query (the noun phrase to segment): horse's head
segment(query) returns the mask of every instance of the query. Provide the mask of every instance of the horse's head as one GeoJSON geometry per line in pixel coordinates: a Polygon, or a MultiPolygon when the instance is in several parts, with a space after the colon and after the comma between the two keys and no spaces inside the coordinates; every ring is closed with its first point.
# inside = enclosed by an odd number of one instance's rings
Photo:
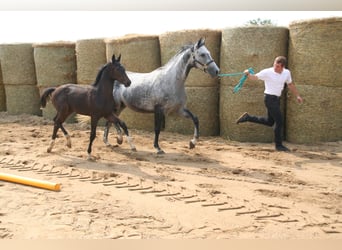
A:
{"type": "Polygon", "coordinates": [[[121,53],[118,58],[115,58],[115,55],[112,56],[112,60],[110,64],[110,73],[112,78],[123,84],[127,87],[130,86],[131,82],[126,73],[125,69],[120,62],[121,57],[121,53]]]}
{"type": "Polygon", "coordinates": [[[202,38],[197,42],[195,43],[192,49],[192,58],[194,67],[195,67],[202,70],[207,73],[208,73],[213,77],[217,76],[220,70],[213,59],[212,58],[208,49],[206,48],[205,44],[205,40],[206,39],[202,38]]]}

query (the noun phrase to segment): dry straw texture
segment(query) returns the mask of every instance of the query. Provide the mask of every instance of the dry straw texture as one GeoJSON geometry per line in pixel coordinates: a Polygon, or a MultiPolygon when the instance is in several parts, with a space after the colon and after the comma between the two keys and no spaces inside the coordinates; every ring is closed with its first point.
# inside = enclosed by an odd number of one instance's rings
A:
{"type": "Polygon", "coordinates": [[[106,45],[103,39],[89,39],[85,40],[78,40],[76,43],[76,50],[77,72],[77,84],[90,84],[94,82],[96,77],[99,70],[106,62],[106,45]]]}
{"type": "MultiPolygon", "coordinates": [[[[199,125],[200,135],[207,136],[219,135],[218,105],[218,92],[217,87],[186,87],[187,99],[187,103],[186,107],[195,115],[199,118],[199,125]]],[[[166,117],[166,125],[165,130],[167,131],[180,133],[185,134],[194,134],[194,126],[192,120],[180,116],[176,114],[171,114],[166,117]]]]}
{"type": "MultiPolygon", "coordinates": [[[[267,112],[264,103],[264,99],[263,88],[257,87],[252,87],[244,88],[237,93],[233,93],[233,87],[222,85],[220,91],[220,132],[222,137],[235,141],[250,142],[273,142],[274,137],[273,128],[262,125],[253,123],[246,123],[236,124],[236,121],[240,115],[247,111],[250,115],[261,116],[266,116],[267,112]]],[[[284,117],[285,98],[281,98],[281,108],[284,117]]],[[[262,85],[262,82],[255,83],[262,85]]]]}
{"type": "MultiPolygon", "coordinates": [[[[266,27],[246,27],[228,28],[223,30],[222,33],[221,52],[220,59],[221,73],[229,73],[242,72],[247,68],[252,67],[257,72],[265,68],[272,67],[275,57],[280,55],[287,56],[288,40],[288,29],[283,27],[264,26],[266,27]]],[[[223,77],[221,80],[221,84],[232,86],[235,85],[238,78],[234,77],[223,77]]]]}
{"type": "Polygon", "coordinates": [[[342,87],[342,32],[342,17],[337,18],[317,19],[291,23],[289,27],[290,31],[289,58],[289,68],[291,69],[294,79],[298,84],[328,86],[335,86],[342,87]]]}
{"type": "Polygon", "coordinates": [[[6,99],[7,112],[10,114],[24,114],[41,115],[40,105],[39,100],[39,91],[36,85],[5,85],[6,99]]]}
{"type": "Polygon", "coordinates": [[[4,44],[0,45],[0,57],[2,72],[3,83],[7,85],[9,84],[16,85],[35,85],[36,83],[35,67],[34,62],[33,51],[32,44],[28,43],[22,44],[4,44]]]}
{"type": "Polygon", "coordinates": [[[160,53],[159,40],[158,36],[146,35],[129,35],[114,39],[106,39],[106,49],[107,61],[111,60],[113,53],[117,56],[122,55],[121,62],[123,64],[127,71],[138,72],[143,73],[150,72],[159,67],[160,67],[160,53]]]}
{"type": "Polygon", "coordinates": [[[75,44],[70,42],[57,42],[53,43],[34,44],[34,55],[36,71],[37,81],[38,86],[56,86],[61,85],[67,83],[76,83],[76,65],[75,44]]]}
{"type": "MultiPolygon", "coordinates": [[[[204,29],[199,29],[197,30],[185,30],[173,32],[168,32],[160,35],[159,39],[160,41],[161,57],[161,61],[162,65],[166,64],[173,56],[175,56],[182,46],[191,44],[195,44],[201,37],[205,38],[205,45],[210,52],[213,59],[219,67],[219,63],[221,36],[221,31],[216,30],[204,29]]],[[[197,69],[193,69],[189,74],[186,82],[186,86],[190,87],[206,87],[210,86],[213,87],[218,85],[218,79],[210,77],[210,76],[202,71],[197,69]]]]}
{"type": "Polygon", "coordinates": [[[342,87],[336,87],[316,86],[308,85],[298,85],[297,88],[304,98],[304,103],[299,105],[292,96],[287,102],[286,127],[286,137],[288,141],[296,143],[311,143],[333,141],[337,141],[342,140],[342,117],[341,113],[342,101],[342,87]]]}
{"type": "MultiPolygon", "coordinates": [[[[221,54],[220,59],[221,73],[231,73],[242,72],[247,68],[252,67],[256,73],[265,68],[272,67],[275,57],[281,55],[287,56],[288,34],[288,29],[283,27],[265,26],[267,27],[247,27],[227,28],[222,31],[221,54]]],[[[273,141],[273,129],[257,124],[246,123],[238,125],[234,122],[242,113],[247,111],[253,115],[262,116],[266,115],[266,110],[263,99],[264,85],[262,81],[255,82],[247,80],[241,90],[235,94],[232,92],[233,88],[238,82],[241,76],[235,76],[231,77],[222,77],[220,91],[220,132],[223,137],[236,141],[269,142],[273,141]]],[[[284,110],[284,104],[282,104],[282,110],[284,110]]]]}

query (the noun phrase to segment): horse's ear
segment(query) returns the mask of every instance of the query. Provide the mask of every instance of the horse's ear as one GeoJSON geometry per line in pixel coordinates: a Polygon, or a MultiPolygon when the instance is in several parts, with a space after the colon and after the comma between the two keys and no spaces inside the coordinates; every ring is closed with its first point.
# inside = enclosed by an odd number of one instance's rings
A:
{"type": "Polygon", "coordinates": [[[119,58],[118,56],[117,60],[119,63],[121,59],[121,54],[119,54],[119,58]]]}
{"type": "Polygon", "coordinates": [[[113,54],[112,58],[112,62],[113,64],[116,59],[115,58],[115,54],[113,54]]]}
{"type": "Polygon", "coordinates": [[[199,48],[205,44],[205,38],[201,37],[203,38],[200,38],[196,45],[197,48],[199,48]]]}

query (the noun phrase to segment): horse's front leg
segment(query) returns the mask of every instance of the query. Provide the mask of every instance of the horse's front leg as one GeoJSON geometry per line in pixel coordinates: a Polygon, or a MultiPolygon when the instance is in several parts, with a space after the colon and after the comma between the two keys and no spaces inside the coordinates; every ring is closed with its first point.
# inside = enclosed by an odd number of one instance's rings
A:
{"type": "Polygon", "coordinates": [[[92,150],[92,144],[96,136],[96,132],[97,124],[99,119],[97,118],[95,118],[91,117],[91,128],[90,139],[87,152],[88,152],[88,160],[92,160],[91,154],[92,150]]]}
{"type": "Polygon", "coordinates": [[[164,113],[162,109],[159,105],[156,105],[154,111],[154,122],[155,122],[154,126],[155,130],[154,147],[155,148],[157,149],[157,154],[164,154],[165,152],[160,148],[159,143],[159,136],[164,120],[165,122],[165,117],[164,113]]]}
{"type": "MultiPolygon", "coordinates": [[[[136,148],[132,141],[132,139],[129,135],[129,133],[126,124],[115,115],[113,114],[109,115],[111,116],[106,117],[107,120],[113,123],[114,123],[115,127],[116,127],[118,132],[120,131],[120,134],[122,137],[120,127],[124,130],[124,132],[127,137],[127,141],[130,146],[132,151],[136,151],[136,148]]],[[[121,138],[121,143],[119,143],[119,139],[118,138],[118,143],[120,144],[122,143],[122,139],[121,138]]]]}
{"type": "Polygon", "coordinates": [[[189,148],[191,149],[195,148],[196,143],[199,138],[199,121],[197,117],[193,114],[192,114],[190,110],[184,108],[182,113],[181,113],[184,117],[189,118],[191,118],[194,124],[194,136],[192,140],[191,140],[189,144],[189,148]]]}

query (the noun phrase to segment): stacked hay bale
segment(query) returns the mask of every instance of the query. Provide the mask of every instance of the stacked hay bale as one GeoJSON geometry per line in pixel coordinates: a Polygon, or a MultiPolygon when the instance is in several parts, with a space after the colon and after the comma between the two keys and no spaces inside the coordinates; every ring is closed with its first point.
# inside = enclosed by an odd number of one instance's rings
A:
{"type": "MultiPolygon", "coordinates": [[[[62,41],[60,42],[44,43],[34,44],[34,58],[36,71],[37,83],[41,94],[45,88],[50,87],[56,87],[68,83],[76,83],[76,64],[75,47],[75,43],[62,41]]],[[[46,107],[43,110],[43,117],[50,119],[53,119],[56,114],[56,111],[51,102],[48,102],[46,107]]],[[[67,120],[67,122],[74,122],[74,117],[72,114],[67,120]]]]}
{"type": "MultiPolygon", "coordinates": [[[[129,35],[121,37],[106,40],[106,49],[107,61],[111,60],[113,53],[117,58],[121,53],[121,62],[127,71],[145,73],[153,71],[161,66],[160,59],[159,37],[152,35],[129,35]]],[[[153,130],[154,126],[154,118],[153,114],[135,112],[127,108],[120,114],[120,119],[124,120],[128,127],[129,128],[141,129],[149,131],[153,130]]]]}
{"type": "Polygon", "coordinates": [[[6,102],[5,91],[2,78],[1,63],[0,61],[0,111],[6,111],[6,102]]]}
{"type": "Polygon", "coordinates": [[[100,69],[106,62],[106,45],[103,39],[86,39],[84,40],[80,40],[76,41],[76,53],[77,75],[77,84],[90,84],[94,82],[98,73],[100,69]]]}
{"type": "Polygon", "coordinates": [[[41,115],[39,99],[39,92],[36,83],[35,69],[32,44],[28,43],[24,43],[20,44],[2,44],[0,47],[0,56],[2,76],[6,97],[6,106],[8,114],[24,114],[22,113],[37,115],[41,115]]]}
{"type": "Polygon", "coordinates": [[[342,116],[341,112],[342,102],[342,73],[341,69],[342,65],[342,18],[329,18],[292,22],[289,27],[290,33],[289,56],[289,67],[292,71],[292,75],[300,94],[304,99],[304,104],[298,105],[293,97],[287,103],[286,134],[287,141],[298,143],[311,143],[321,141],[337,141],[342,139],[342,116]]]}
{"type": "MultiPolygon", "coordinates": [[[[248,26],[244,27],[228,28],[222,31],[221,54],[220,59],[221,73],[229,73],[242,72],[247,68],[252,67],[256,73],[265,68],[272,67],[275,57],[280,55],[287,56],[288,34],[288,29],[283,27],[265,26],[248,26]]],[[[261,116],[266,115],[266,109],[264,105],[264,83],[261,81],[246,81],[242,89],[238,93],[233,93],[233,89],[242,76],[235,77],[222,77],[220,87],[220,132],[222,137],[237,141],[250,142],[273,142],[273,130],[268,127],[257,124],[247,123],[237,125],[236,120],[241,114],[247,111],[251,114],[261,116]]],[[[284,114],[284,98],[282,98],[281,104],[281,108],[284,114]]]]}
{"type": "MultiPolygon", "coordinates": [[[[187,95],[187,104],[186,106],[192,113],[198,117],[200,125],[200,134],[206,136],[219,135],[218,102],[218,79],[210,77],[210,75],[196,69],[192,69],[187,78],[185,84],[185,88],[187,95]]],[[[219,61],[221,37],[221,31],[206,29],[200,29],[196,30],[185,30],[173,32],[168,32],[160,35],[161,61],[162,65],[166,64],[173,56],[175,56],[182,46],[190,44],[194,44],[202,37],[206,39],[205,44],[215,62],[219,67],[219,61]]],[[[165,130],[172,132],[176,132],[186,134],[192,134],[194,131],[193,123],[191,119],[187,119],[176,114],[170,114],[166,119],[166,125],[165,130]]]]}

